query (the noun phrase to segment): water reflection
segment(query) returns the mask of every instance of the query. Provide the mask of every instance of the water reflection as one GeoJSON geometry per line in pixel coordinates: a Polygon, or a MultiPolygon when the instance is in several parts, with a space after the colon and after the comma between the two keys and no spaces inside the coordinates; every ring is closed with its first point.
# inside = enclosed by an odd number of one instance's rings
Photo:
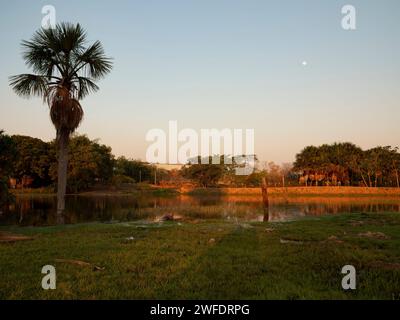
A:
{"type": "MultiPolygon", "coordinates": [[[[181,195],[174,197],[156,197],[145,195],[143,196],[68,196],[66,203],[66,214],[63,222],[68,224],[95,221],[109,222],[148,219],[155,219],[163,215],[170,214],[178,215],[190,219],[220,219],[244,221],[265,221],[265,212],[260,196],[195,196],[181,195]]],[[[271,197],[269,205],[269,221],[286,221],[308,216],[317,216],[329,214],[336,214],[354,212],[400,212],[400,198],[353,197],[349,198],[337,197],[271,197]]],[[[40,226],[45,225],[54,225],[61,222],[57,220],[56,209],[56,198],[52,196],[18,196],[16,203],[3,210],[0,214],[0,225],[40,226]]]]}

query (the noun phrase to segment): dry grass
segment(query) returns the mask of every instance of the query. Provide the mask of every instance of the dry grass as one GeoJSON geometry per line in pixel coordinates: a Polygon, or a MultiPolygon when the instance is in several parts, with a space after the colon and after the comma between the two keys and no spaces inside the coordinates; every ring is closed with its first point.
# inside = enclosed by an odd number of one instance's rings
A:
{"type": "MultiPolygon", "coordinates": [[[[364,195],[371,196],[369,195],[390,196],[400,196],[400,188],[377,188],[355,187],[284,187],[286,188],[278,187],[270,187],[268,190],[269,195],[273,196],[277,195],[281,196],[285,195],[289,196],[300,195],[308,196],[309,195],[320,195],[351,196],[364,195]]],[[[207,189],[190,189],[185,190],[185,193],[211,193],[218,194],[241,195],[261,195],[261,188],[209,188],[207,189]]]]}

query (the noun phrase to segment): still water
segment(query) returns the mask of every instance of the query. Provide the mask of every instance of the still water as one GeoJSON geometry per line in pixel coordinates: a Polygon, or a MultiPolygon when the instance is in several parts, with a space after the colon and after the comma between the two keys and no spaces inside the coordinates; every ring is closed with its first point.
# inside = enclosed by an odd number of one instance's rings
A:
{"type": "MultiPolygon", "coordinates": [[[[98,221],[103,222],[111,222],[141,220],[147,220],[154,221],[167,214],[184,219],[196,220],[209,219],[220,219],[238,221],[263,221],[265,218],[260,196],[195,196],[181,195],[169,197],[157,197],[149,195],[141,196],[67,196],[66,207],[65,223],[78,223],[98,221]]],[[[269,221],[287,221],[309,216],[316,216],[345,213],[374,212],[400,212],[400,198],[377,197],[272,197],[270,200],[269,221]]],[[[25,196],[17,196],[16,203],[0,211],[0,225],[43,226],[56,224],[56,198],[52,196],[25,196]]]]}

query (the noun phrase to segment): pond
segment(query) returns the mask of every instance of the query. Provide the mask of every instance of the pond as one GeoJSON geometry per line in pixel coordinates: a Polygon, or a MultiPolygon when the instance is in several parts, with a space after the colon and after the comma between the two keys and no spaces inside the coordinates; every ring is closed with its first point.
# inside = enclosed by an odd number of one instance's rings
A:
{"type": "MultiPolygon", "coordinates": [[[[206,195],[196,196],[182,195],[163,197],[148,195],[111,196],[79,196],[67,196],[66,205],[66,212],[64,223],[72,224],[97,221],[102,222],[109,222],[144,220],[155,221],[166,215],[173,215],[182,219],[198,220],[211,219],[220,219],[236,221],[266,221],[260,196],[232,196],[226,195],[212,196],[206,195]]],[[[271,197],[270,202],[268,221],[274,222],[295,220],[303,217],[345,213],[376,212],[400,212],[400,199],[388,197],[332,197],[314,196],[280,197],[271,197]]],[[[17,197],[16,202],[0,212],[0,225],[43,226],[57,224],[55,196],[24,195],[17,197]]]]}

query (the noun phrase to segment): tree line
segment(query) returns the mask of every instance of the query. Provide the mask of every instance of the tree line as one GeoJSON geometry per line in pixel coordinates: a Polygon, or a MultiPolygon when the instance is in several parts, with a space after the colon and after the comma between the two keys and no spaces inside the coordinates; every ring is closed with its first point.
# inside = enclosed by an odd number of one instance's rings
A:
{"type": "MultiPolygon", "coordinates": [[[[112,153],[111,148],[100,143],[96,140],[90,140],[86,135],[73,135],[69,144],[67,187],[68,192],[77,192],[86,190],[98,184],[103,185],[127,183],[152,182],[157,182],[155,176],[158,172],[159,180],[165,176],[164,170],[158,169],[154,166],[139,160],[127,159],[123,157],[116,158],[112,153]]],[[[5,202],[8,188],[41,188],[46,187],[55,189],[57,180],[57,147],[55,141],[47,142],[27,136],[17,135],[9,136],[0,130],[0,181],[1,195],[5,202]]]]}
{"type": "MultiPolygon", "coordinates": [[[[216,187],[220,186],[239,187],[259,187],[263,177],[267,177],[269,186],[354,186],[377,187],[399,187],[400,155],[397,148],[386,146],[364,150],[351,143],[343,143],[325,144],[321,146],[308,146],[296,155],[296,162],[279,165],[273,162],[261,162],[257,160],[254,172],[245,176],[235,175],[235,168],[239,165],[233,161],[225,164],[226,156],[220,156],[220,164],[203,164],[200,159],[197,164],[187,164],[179,170],[167,171],[150,164],[137,160],[114,156],[110,147],[90,139],[84,135],[73,135],[70,141],[67,184],[67,191],[73,193],[86,190],[96,185],[117,185],[139,183],[157,184],[166,180],[174,185],[189,182],[201,187],[216,187]]],[[[17,135],[9,136],[0,130],[0,202],[5,202],[9,197],[8,188],[33,188],[46,187],[55,189],[57,180],[57,147],[55,141],[47,142],[27,136],[17,135]]]]}
{"type": "Polygon", "coordinates": [[[378,146],[370,149],[364,150],[349,141],[342,143],[324,144],[320,146],[307,146],[297,154],[294,163],[284,163],[280,165],[273,162],[258,162],[253,173],[247,176],[238,176],[234,174],[231,165],[212,165],[202,164],[185,166],[181,172],[184,176],[198,181],[203,187],[220,185],[240,187],[251,187],[260,186],[263,177],[267,177],[268,185],[277,187],[296,186],[361,186],[370,188],[375,187],[395,187],[400,188],[400,154],[397,147],[387,146],[378,146]]]}
{"type": "Polygon", "coordinates": [[[300,182],[305,185],[331,185],[354,186],[377,187],[400,187],[399,177],[400,165],[400,155],[397,147],[385,146],[380,146],[365,150],[351,143],[335,143],[330,145],[325,144],[318,147],[312,146],[307,147],[297,154],[293,169],[300,174],[300,182]]]}

